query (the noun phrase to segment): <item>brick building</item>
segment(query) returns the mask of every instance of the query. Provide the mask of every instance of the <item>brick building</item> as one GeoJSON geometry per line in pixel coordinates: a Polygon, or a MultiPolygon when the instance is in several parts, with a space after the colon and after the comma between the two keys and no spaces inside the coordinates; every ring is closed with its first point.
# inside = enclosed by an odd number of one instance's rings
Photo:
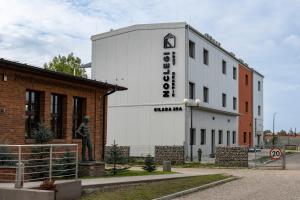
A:
{"type": "Polygon", "coordinates": [[[90,127],[94,158],[98,161],[103,161],[103,151],[106,140],[106,114],[107,96],[116,91],[126,90],[126,88],[97,81],[78,77],[62,73],[55,72],[11,61],[0,59],[0,140],[0,144],[33,144],[35,141],[32,134],[34,129],[39,122],[43,122],[45,126],[52,130],[55,136],[51,143],[75,143],[79,145],[79,152],[81,148],[81,140],[75,135],[75,131],[82,121],[83,117],[87,114],[90,118],[90,127]]]}

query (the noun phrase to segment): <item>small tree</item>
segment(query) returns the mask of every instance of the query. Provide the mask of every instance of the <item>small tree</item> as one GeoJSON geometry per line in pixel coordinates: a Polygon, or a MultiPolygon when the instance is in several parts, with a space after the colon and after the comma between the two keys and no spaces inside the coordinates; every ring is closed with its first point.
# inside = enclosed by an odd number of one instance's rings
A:
{"type": "Polygon", "coordinates": [[[145,159],[145,165],[143,167],[144,170],[150,172],[154,171],[156,170],[155,161],[154,163],[154,158],[149,154],[145,159]]]}
{"type": "MultiPolygon", "coordinates": [[[[27,164],[29,164],[29,169],[31,173],[32,171],[31,178],[32,179],[40,179],[44,177],[48,177],[49,175],[49,164],[49,160],[46,159],[49,157],[50,149],[49,147],[34,147],[32,148],[31,161],[27,164]]],[[[54,134],[49,129],[45,127],[43,123],[39,123],[37,127],[33,132],[33,136],[36,142],[37,143],[42,144],[46,143],[53,138],[54,134]]]]}
{"type": "Polygon", "coordinates": [[[111,164],[113,164],[113,167],[110,171],[109,169],[109,173],[112,173],[114,175],[118,174],[117,173],[125,171],[129,169],[128,167],[121,168],[117,168],[116,164],[122,164],[126,163],[126,159],[125,159],[123,154],[119,146],[114,142],[114,143],[108,150],[107,154],[105,155],[105,159],[106,163],[111,164]]]}

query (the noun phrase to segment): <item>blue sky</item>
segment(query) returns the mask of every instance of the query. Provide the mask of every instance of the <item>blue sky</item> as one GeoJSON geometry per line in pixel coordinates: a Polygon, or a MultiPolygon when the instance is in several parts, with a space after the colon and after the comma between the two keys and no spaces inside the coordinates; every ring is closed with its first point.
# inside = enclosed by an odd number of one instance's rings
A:
{"type": "Polygon", "coordinates": [[[55,55],[73,52],[85,62],[89,62],[91,58],[91,47],[90,36],[102,32],[138,23],[147,23],[185,21],[204,33],[208,33],[218,40],[227,50],[232,51],[261,73],[265,75],[264,86],[265,97],[264,102],[265,129],[272,129],[272,112],[278,112],[276,120],[276,129],[288,129],[297,127],[300,131],[300,120],[298,116],[300,112],[300,81],[299,77],[300,69],[300,11],[300,1],[296,0],[188,0],[181,1],[177,0],[155,0],[151,1],[141,0],[42,0],[12,0],[6,1],[2,0],[0,4],[0,57],[6,58],[39,66],[48,61],[55,55]]]}

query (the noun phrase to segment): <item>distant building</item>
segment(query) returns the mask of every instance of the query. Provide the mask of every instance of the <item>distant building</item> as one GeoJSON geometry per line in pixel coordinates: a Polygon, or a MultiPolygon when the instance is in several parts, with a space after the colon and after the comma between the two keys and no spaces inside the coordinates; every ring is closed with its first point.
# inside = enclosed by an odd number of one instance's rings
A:
{"type": "Polygon", "coordinates": [[[50,143],[74,143],[79,145],[79,149],[81,149],[81,139],[74,133],[81,123],[84,116],[88,115],[90,119],[91,141],[92,139],[94,158],[98,161],[103,161],[103,150],[106,139],[106,113],[107,95],[115,91],[126,90],[126,88],[101,82],[47,70],[16,62],[0,59],[0,121],[1,125],[0,132],[0,144],[35,144],[33,132],[38,123],[43,123],[54,133],[55,137],[50,143]]]}
{"type": "MultiPolygon", "coordinates": [[[[115,140],[117,144],[130,147],[130,156],[145,156],[149,153],[153,155],[155,146],[184,146],[185,160],[197,160],[197,150],[201,147],[204,158],[214,154],[216,146],[235,146],[240,145],[253,146],[253,130],[253,75],[254,71],[232,53],[222,48],[220,43],[207,34],[201,33],[186,23],[164,23],[158,24],[135,25],[92,36],[92,79],[120,84],[130,88],[125,92],[114,94],[110,96],[108,115],[108,145],[115,140]],[[245,74],[248,74],[248,85],[244,86],[245,74]],[[246,100],[248,101],[247,116],[244,111],[246,100]],[[244,139],[244,132],[246,132],[246,143],[244,139]]],[[[263,104],[259,101],[262,113],[263,104]]],[[[262,122],[263,115],[259,116],[262,122]]]]}

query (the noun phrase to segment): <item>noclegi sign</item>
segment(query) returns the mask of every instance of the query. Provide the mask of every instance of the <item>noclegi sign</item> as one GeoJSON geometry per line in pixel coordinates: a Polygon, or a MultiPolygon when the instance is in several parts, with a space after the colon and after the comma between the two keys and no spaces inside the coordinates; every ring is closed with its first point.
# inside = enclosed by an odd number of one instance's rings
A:
{"type": "Polygon", "coordinates": [[[163,42],[163,49],[164,47],[163,55],[163,78],[162,76],[163,82],[162,88],[163,90],[163,96],[164,98],[175,97],[175,86],[176,88],[175,81],[175,73],[174,69],[176,62],[176,54],[174,50],[176,46],[176,38],[173,34],[169,33],[164,37],[163,42]]]}

